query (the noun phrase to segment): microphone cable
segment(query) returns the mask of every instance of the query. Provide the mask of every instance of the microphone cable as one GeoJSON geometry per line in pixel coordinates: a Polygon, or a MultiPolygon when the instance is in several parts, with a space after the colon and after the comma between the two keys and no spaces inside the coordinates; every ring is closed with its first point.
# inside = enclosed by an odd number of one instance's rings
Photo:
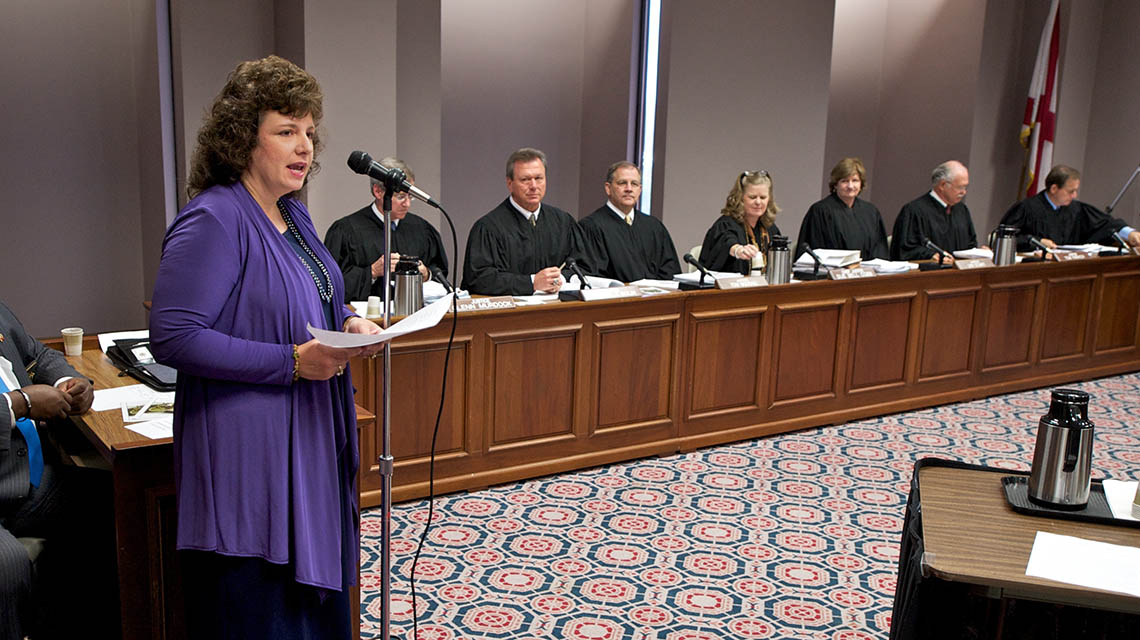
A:
{"type": "MultiPolygon", "coordinates": [[[[419,559],[433,521],[434,511],[434,477],[437,439],[442,415],[445,404],[450,357],[456,332],[458,312],[457,306],[458,294],[458,287],[453,286],[452,299],[452,321],[445,354],[439,403],[431,440],[429,460],[429,480],[428,515],[416,547],[408,580],[410,586],[411,596],[412,640],[418,638],[418,622],[415,574],[419,559]]],[[[444,217],[452,233],[453,257],[457,264],[458,251],[457,236],[453,222],[442,206],[435,204],[444,217]]],[[[388,575],[385,580],[390,579],[388,575]]]]}

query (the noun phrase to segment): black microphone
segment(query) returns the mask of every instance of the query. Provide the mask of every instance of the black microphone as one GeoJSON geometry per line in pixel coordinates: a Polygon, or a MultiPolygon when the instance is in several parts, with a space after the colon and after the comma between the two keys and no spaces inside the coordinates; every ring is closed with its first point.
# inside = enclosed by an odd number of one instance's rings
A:
{"type": "Polygon", "coordinates": [[[937,245],[927,238],[924,238],[924,246],[939,255],[938,263],[941,265],[944,257],[951,254],[937,245]]]}
{"type": "Polygon", "coordinates": [[[581,288],[592,288],[590,284],[587,281],[585,276],[575,258],[571,257],[568,257],[565,262],[566,266],[573,274],[578,276],[581,284],[581,288]]]}
{"type": "Polygon", "coordinates": [[[1033,245],[1042,250],[1043,254],[1048,253],[1052,253],[1052,250],[1041,242],[1041,240],[1034,236],[1030,235],[1028,238],[1029,243],[1033,245]]]}
{"type": "Polygon", "coordinates": [[[383,183],[386,190],[391,193],[406,192],[426,203],[439,209],[439,204],[428,194],[407,181],[405,173],[398,169],[389,169],[374,161],[368,153],[358,150],[351,153],[347,162],[348,166],[356,173],[369,176],[383,183]]]}
{"type": "Polygon", "coordinates": [[[430,271],[433,277],[443,285],[448,293],[455,293],[455,289],[448,280],[439,267],[432,267],[430,271]]]}
{"type": "Polygon", "coordinates": [[[807,243],[802,245],[803,250],[814,260],[815,264],[813,269],[813,273],[818,273],[819,267],[823,264],[821,259],[807,243]]]}
{"type": "Polygon", "coordinates": [[[691,253],[687,253],[683,256],[683,260],[687,263],[697,268],[702,274],[700,281],[703,285],[705,275],[707,276],[712,280],[716,280],[713,276],[697,259],[693,257],[691,253]]]}

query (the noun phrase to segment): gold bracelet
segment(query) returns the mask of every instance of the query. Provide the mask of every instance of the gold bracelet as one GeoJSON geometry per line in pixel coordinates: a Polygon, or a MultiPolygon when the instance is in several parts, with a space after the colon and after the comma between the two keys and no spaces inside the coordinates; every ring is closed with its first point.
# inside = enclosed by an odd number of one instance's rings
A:
{"type": "Polygon", "coordinates": [[[295,344],[292,345],[293,361],[293,374],[292,379],[294,383],[300,379],[299,363],[300,361],[299,346],[295,344]]]}

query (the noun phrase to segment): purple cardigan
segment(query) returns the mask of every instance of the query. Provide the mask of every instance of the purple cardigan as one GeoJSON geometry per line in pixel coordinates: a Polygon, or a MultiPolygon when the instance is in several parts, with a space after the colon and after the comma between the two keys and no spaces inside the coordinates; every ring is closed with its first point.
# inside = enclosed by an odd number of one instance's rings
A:
{"type": "MultiPolygon", "coordinates": [[[[353,392],[350,374],[324,381],[292,380],[292,345],[310,340],[305,323],[321,326],[325,320],[312,276],[242,183],[208,188],[184,207],[166,233],[150,318],[151,345],[157,360],[179,369],[174,419],[174,459],[178,517],[177,547],[235,556],[258,557],[277,564],[293,564],[296,582],[337,591],[355,582],[359,540],[356,477],[359,461],[353,392]],[[350,532],[347,549],[342,546],[342,531],[350,532]]],[[[307,243],[329,269],[338,323],[345,319],[343,278],[334,260],[317,237],[306,208],[287,196],[283,201],[307,243]]]]}

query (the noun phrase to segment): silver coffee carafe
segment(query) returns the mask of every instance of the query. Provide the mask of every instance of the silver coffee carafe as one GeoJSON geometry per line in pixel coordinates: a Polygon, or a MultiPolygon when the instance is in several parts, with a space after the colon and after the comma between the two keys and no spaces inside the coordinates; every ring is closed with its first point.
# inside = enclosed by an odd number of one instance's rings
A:
{"type": "Polygon", "coordinates": [[[999,225],[996,231],[996,238],[994,242],[994,261],[997,266],[1003,266],[1010,265],[1015,263],[1017,242],[1016,235],[1019,230],[1017,226],[1003,225],[999,225]]]}
{"type": "Polygon", "coordinates": [[[1051,404],[1048,413],[1040,419],[1028,488],[1028,499],[1040,505],[1058,509],[1081,509],[1087,505],[1091,487],[1091,462],[1093,443],[1093,425],[1087,417],[1089,395],[1085,392],[1071,389],[1057,389],[1052,392],[1051,404]]]}
{"type": "Polygon", "coordinates": [[[772,237],[766,256],[766,279],[770,285],[789,283],[791,263],[788,238],[784,236],[777,235],[772,237]]]}
{"type": "Polygon", "coordinates": [[[394,285],[394,297],[393,314],[397,316],[406,316],[416,312],[423,307],[423,279],[419,269],[419,259],[415,256],[401,255],[396,264],[393,275],[394,285]]]}

